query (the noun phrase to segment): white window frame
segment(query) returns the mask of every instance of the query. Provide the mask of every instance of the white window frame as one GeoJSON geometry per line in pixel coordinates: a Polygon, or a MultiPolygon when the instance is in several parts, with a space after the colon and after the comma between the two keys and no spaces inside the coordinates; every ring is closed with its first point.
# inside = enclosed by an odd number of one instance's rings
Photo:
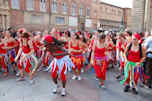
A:
{"type": "Polygon", "coordinates": [[[47,0],[40,0],[40,11],[45,12],[46,12],[46,4],[47,0]]]}
{"type": "Polygon", "coordinates": [[[73,2],[72,4],[71,15],[74,16],[76,15],[76,6],[73,2]]]}
{"type": "Polygon", "coordinates": [[[20,0],[11,0],[11,7],[14,9],[20,9],[20,0]]]}
{"type": "Polygon", "coordinates": [[[34,0],[26,0],[26,6],[27,10],[31,10],[30,11],[34,10],[34,0]]]}
{"type": "Polygon", "coordinates": [[[55,20],[56,25],[65,25],[66,24],[66,20],[64,16],[57,16],[56,15],[55,20]],[[57,21],[57,18],[60,18],[58,20],[60,20],[63,18],[64,19],[63,23],[60,23],[62,21],[59,21],[59,24],[57,21]]]}
{"type": "Polygon", "coordinates": [[[58,11],[58,4],[57,0],[53,0],[51,6],[52,9],[50,10],[54,13],[57,13],[58,11]]]}
{"type": "Polygon", "coordinates": [[[82,5],[79,10],[80,17],[81,16],[85,15],[84,14],[83,11],[84,13],[84,7],[82,5]]]}
{"type": "Polygon", "coordinates": [[[90,17],[91,13],[91,9],[89,8],[87,8],[86,12],[86,16],[89,17],[90,17]]]}
{"type": "Polygon", "coordinates": [[[67,14],[67,3],[64,1],[62,4],[62,10],[63,14],[67,14]]]}

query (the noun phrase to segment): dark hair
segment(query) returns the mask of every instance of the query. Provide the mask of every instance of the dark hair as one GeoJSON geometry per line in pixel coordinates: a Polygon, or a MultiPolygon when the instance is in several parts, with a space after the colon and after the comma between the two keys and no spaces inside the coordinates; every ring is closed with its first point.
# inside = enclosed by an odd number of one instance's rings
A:
{"type": "Polygon", "coordinates": [[[79,35],[76,33],[75,32],[76,39],[80,39],[79,35]]]}
{"type": "Polygon", "coordinates": [[[26,33],[23,33],[22,37],[25,38],[29,38],[30,37],[29,33],[25,32],[26,33]]]}
{"type": "Polygon", "coordinates": [[[126,31],[129,36],[131,37],[132,36],[132,32],[130,31],[126,31]]]}
{"type": "Polygon", "coordinates": [[[101,40],[106,38],[106,35],[104,34],[100,35],[99,36],[100,41],[101,40]]]}
{"type": "Polygon", "coordinates": [[[122,34],[119,35],[119,36],[125,39],[127,38],[122,34]]]}
{"type": "Polygon", "coordinates": [[[93,35],[91,34],[93,33],[89,33],[90,37],[88,38],[91,39],[93,35]]]}
{"type": "Polygon", "coordinates": [[[82,36],[82,41],[85,43],[87,43],[87,41],[83,33],[82,36]]]}
{"type": "Polygon", "coordinates": [[[60,46],[65,44],[65,42],[57,40],[57,39],[53,37],[54,45],[59,45],[60,46]]]}
{"type": "Polygon", "coordinates": [[[67,37],[71,37],[71,35],[70,31],[66,31],[65,34],[69,36],[67,37]]]}

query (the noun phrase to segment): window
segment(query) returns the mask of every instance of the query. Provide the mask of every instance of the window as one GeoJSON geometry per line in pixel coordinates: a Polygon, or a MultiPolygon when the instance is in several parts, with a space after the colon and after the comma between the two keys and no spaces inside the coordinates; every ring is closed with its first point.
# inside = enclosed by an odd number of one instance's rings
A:
{"type": "Polygon", "coordinates": [[[56,24],[59,25],[64,25],[65,23],[65,18],[63,17],[56,17],[56,24]]]}
{"type": "Polygon", "coordinates": [[[40,11],[46,12],[46,1],[48,0],[40,0],[40,11]]]}
{"type": "Polygon", "coordinates": [[[26,0],[27,2],[26,1],[27,10],[34,10],[34,0],[26,0]]]}
{"type": "Polygon", "coordinates": [[[72,16],[75,16],[76,14],[76,6],[73,2],[72,4],[72,16]]]}
{"type": "Polygon", "coordinates": [[[87,14],[86,14],[89,18],[90,16],[91,9],[89,8],[87,8],[87,14]]]}
{"type": "Polygon", "coordinates": [[[65,15],[67,12],[67,6],[66,2],[63,2],[62,6],[62,10],[65,15]]]}
{"type": "Polygon", "coordinates": [[[98,0],[93,0],[94,3],[98,2],[96,1],[98,0]]]}
{"type": "Polygon", "coordinates": [[[81,17],[82,15],[83,17],[83,7],[81,5],[79,13],[81,17]]]}
{"type": "Polygon", "coordinates": [[[97,11],[95,9],[94,14],[95,18],[97,15],[97,11]]]}
{"type": "Polygon", "coordinates": [[[52,11],[53,13],[57,13],[58,11],[58,5],[57,0],[53,0],[52,5],[52,11]]]}
{"type": "Polygon", "coordinates": [[[13,9],[19,9],[20,8],[19,1],[20,0],[11,0],[11,5],[13,9]]]}

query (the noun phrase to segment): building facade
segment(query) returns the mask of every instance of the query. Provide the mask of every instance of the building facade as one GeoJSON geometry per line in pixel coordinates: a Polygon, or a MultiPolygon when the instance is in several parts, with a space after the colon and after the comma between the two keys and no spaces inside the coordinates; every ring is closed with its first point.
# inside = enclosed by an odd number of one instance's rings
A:
{"type": "Polygon", "coordinates": [[[99,4],[100,0],[9,0],[10,12],[10,25],[17,28],[24,27],[28,29],[34,30],[37,29],[41,30],[48,29],[53,28],[51,27],[56,27],[63,30],[68,28],[70,30],[75,30],[75,29],[79,30],[92,29],[96,29],[96,28],[98,21],[99,4]]]}
{"type": "Polygon", "coordinates": [[[10,23],[9,21],[10,19],[9,8],[9,4],[8,0],[0,0],[0,30],[4,30],[8,28],[10,23]]]}
{"type": "Polygon", "coordinates": [[[101,26],[105,29],[118,29],[122,21],[122,18],[124,18],[126,26],[130,26],[129,22],[131,22],[130,18],[128,14],[130,14],[130,9],[129,8],[124,10],[123,8],[108,4],[101,2],[101,0],[0,0],[0,30],[2,29],[6,29],[10,26],[15,28],[19,28],[24,27],[30,30],[40,30],[51,29],[52,27],[56,27],[62,30],[66,29],[73,30],[84,30],[93,31],[98,28],[96,27],[98,26],[102,27],[101,26]]]}
{"type": "Polygon", "coordinates": [[[134,0],[133,4],[132,17],[132,30],[135,32],[141,32],[146,31],[151,32],[152,30],[152,22],[151,24],[152,20],[152,0],[134,0]]]}
{"type": "Polygon", "coordinates": [[[125,28],[130,27],[131,19],[130,21],[131,16],[130,11],[131,13],[131,8],[124,8],[116,6],[102,2],[100,4],[100,13],[101,11],[100,15],[99,20],[100,18],[100,27],[101,27],[106,30],[117,30],[121,27],[121,23],[122,25],[123,23],[125,28]]]}
{"type": "Polygon", "coordinates": [[[124,20],[125,28],[129,29],[130,30],[131,29],[132,17],[131,8],[124,8],[124,20]]]}

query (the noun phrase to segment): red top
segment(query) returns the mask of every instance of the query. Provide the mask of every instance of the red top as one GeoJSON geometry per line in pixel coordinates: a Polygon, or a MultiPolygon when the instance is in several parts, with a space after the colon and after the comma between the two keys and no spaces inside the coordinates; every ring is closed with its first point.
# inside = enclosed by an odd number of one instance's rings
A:
{"type": "Polygon", "coordinates": [[[98,48],[96,45],[95,50],[95,57],[105,57],[106,55],[105,54],[106,50],[105,46],[104,48],[98,48]]]}
{"type": "Polygon", "coordinates": [[[120,51],[124,52],[125,50],[126,49],[123,49],[127,47],[127,43],[123,44],[120,42],[119,43],[118,47],[120,51]],[[123,46],[124,45],[124,48],[123,46]]]}
{"type": "Polygon", "coordinates": [[[32,41],[34,50],[35,52],[39,49],[37,45],[36,46],[36,42],[32,41]]]}
{"type": "Polygon", "coordinates": [[[13,41],[7,43],[7,47],[11,47],[16,45],[17,44],[13,41]]]}
{"type": "Polygon", "coordinates": [[[141,58],[140,60],[140,51],[139,50],[136,52],[135,52],[130,49],[128,53],[128,61],[133,62],[140,62],[141,58]]]}
{"type": "MultiPolygon", "coordinates": [[[[58,53],[60,54],[65,52],[62,52],[64,51],[59,50],[55,52],[58,53]]],[[[60,59],[65,56],[57,56],[55,58],[60,59]]]]}
{"type": "Polygon", "coordinates": [[[109,44],[108,45],[109,48],[108,51],[112,51],[113,50],[113,46],[111,43],[109,44]]]}
{"type": "Polygon", "coordinates": [[[4,47],[4,44],[0,44],[0,54],[6,54],[8,52],[6,50],[1,47],[4,47]]]}
{"type": "Polygon", "coordinates": [[[31,52],[30,46],[29,48],[28,42],[29,40],[26,41],[26,45],[23,45],[23,40],[21,40],[22,44],[22,49],[25,54],[26,54],[31,52]]]}
{"type": "MultiPolygon", "coordinates": [[[[76,46],[73,46],[71,41],[71,48],[75,50],[80,50],[81,49],[79,45],[79,41],[76,46]]],[[[81,55],[83,53],[79,52],[71,52],[72,55],[81,55]]]]}
{"type": "Polygon", "coordinates": [[[68,42],[66,42],[65,45],[65,49],[68,49],[68,42]]]}

